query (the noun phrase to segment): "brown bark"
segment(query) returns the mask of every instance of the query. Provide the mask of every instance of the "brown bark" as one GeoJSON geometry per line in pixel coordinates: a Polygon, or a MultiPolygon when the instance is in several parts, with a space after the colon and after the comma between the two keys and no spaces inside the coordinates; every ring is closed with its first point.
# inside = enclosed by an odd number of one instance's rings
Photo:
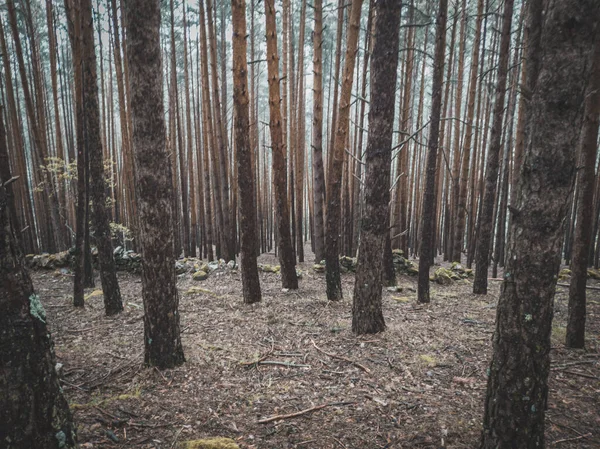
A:
{"type": "Polygon", "coordinates": [[[289,210],[287,199],[287,192],[285,144],[283,140],[280,104],[279,58],[277,48],[277,39],[274,0],[265,0],[267,50],[270,120],[269,124],[271,136],[273,173],[276,208],[279,256],[281,266],[282,284],[284,288],[298,289],[298,281],[294,259],[293,246],[290,233],[289,210]]]}
{"type": "Polygon", "coordinates": [[[352,329],[356,334],[376,333],[385,329],[381,297],[382,290],[383,250],[385,239],[388,234],[389,199],[390,195],[389,186],[390,182],[395,93],[397,73],[401,0],[381,0],[375,3],[375,9],[373,55],[371,63],[371,107],[369,113],[369,131],[366,152],[365,195],[365,205],[361,223],[361,230],[353,302],[353,312],[352,329]]]}
{"type": "Polygon", "coordinates": [[[423,195],[422,218],[420,244],[418,284],[418,302],[423,303],[430,302],[429,279],[429,271],[431,264],[434,250],[435,200],[436,170],[440,123],[445,46],[446,38],[447,8],[447,0],[440,0],[438,14],[436,20],[436,36],[432,87],[432,101],[426,169],[424,194],[423,195]]]}
{"type": "Polygon", "coordinates": [[[496,86],[492,128],[490,136],[490,143],[487,160],[485,187],[482,210],[480,215],[479,232],[476,253],[476,267],[473,289],[474,294],[487,294],[489,258],[492,239],[492,225],[499,167],[499,156],[501,145],[502,129],[506,91],[511,28],[514,0],[505,0],[502,24],[498,70],[498,77],[496,86]]]}
{"type": "Polygon", "coordinates": [[[339,264],[339,251],[342,179],[344,157],[348,134],[351,96],[358,40],[362,0],[353,0],[347,32],[347,43],[342,82],[335,132],[335,141],[331,156],[331,170],[328,175],[327,200],[327,211],[325,241],[326,278],[327,284],[327,296],[329,300],[342,300],[342,294],[339,264]]]}
{"type": "Polygon", "coordinates": [[[545,13],[542,33],[541,50],[537,55],[541,64],[529,110],[529,127],[517,197],[510,234],[506,269],[497,311],[492,360],[490,365],[481,445],[482,449],[503,447],[544,448],[544,416],[547,405],[553,307],[564,229],[564,222],[569,206],[567,199],[572,188],[576,170],[576,147],[583,118],[584,96],[590,73],[589,58],[600,18],[600,4],[594,0],[551,2],[545,13]]]}
{"type": "Polygon", "coordinates": [[[590,81],[585,101],[585,107],[584,120],[579,141],[580,170],[578,176],[577,216],[576,221],[574,245],[571,266],[572,274],[569,293],[569,309],[566,339],[566,346],[573,348],[583,348],[585,344],[586,297],[587,270],[589,258],[589,248],[592,242],[592,225],[594,208],[589,206],[593,204],[598,131],[600,120],[600,33],[598,31],[594,50],[590,81]]]}
{"type": "Polygon", "coordinates": [[[249,108],[248,83],[247,74],[246,9],[245,0],[232,0],[233,42],[233,92],[235,123],[235,146],[237,159],[238,183],[240,198],[239,206],[240,222],[240,254],[243,292],[244,302],[248,304],[259,302],[262,298],[258,273],[256,248],[256,215],[254,185],[254,174],[252,170],[251,157],[249,108]]]}
{"type": "Polygon", "coordinates": [[[26,448],[73,449],[77,447],[76,430],[68,404],[62,393],[57,372],[52,339],[47,328],[46,315],[39,298],[35,293],[11,224],[5,188],[0,184],[0,307],[2,311],[0,318],[0,383],[0,423],[0,440],[5,448],[26,448]]]}
{"type": "Polygon", "coordinates": [[[172,184],[169,171],[165,169],[168,165],[166,146],[162,81],[162,61],[160,43],[160,1],[128,0],[127,5],[128,32],[127,37],[127,55],[130,73],[131,106],[132,110],[136,197],[140,219],[139,235],[142,258],[142,292],[144,303],[144,330],[145,364],[162,368],[169,368],[182,364],[185,360],[181,343],[173,241],[172,184]]]}

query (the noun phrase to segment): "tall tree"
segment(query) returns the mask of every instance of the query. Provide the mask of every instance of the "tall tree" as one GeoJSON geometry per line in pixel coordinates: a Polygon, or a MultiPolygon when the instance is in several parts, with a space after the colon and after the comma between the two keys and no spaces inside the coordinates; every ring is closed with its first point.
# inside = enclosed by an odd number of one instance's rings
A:
{"type": "Polygon", "coordinates": [[[375,333],[385,330],[385,326],[381,302],[383,266],[383,248],[388,229],[391,161],[396,81],[397,75],[401,0],[377,0],[375,4],[373,55],[371,62],[371,107],[369,113],[369,131],[366,150],[365,205],[361,223],[360,239],[354,292],[352,329],[356,334],[375,333]]]}
{"type": "Polygon", "coordinates": [[[100,274],[104,299],[105,313],[111,315],[121,312],[123,308],[119,286],[117,279],[112,245],[108,211],[106,209],[105,178],[98,95],[96,56],[94,45],[94,38],[91,0],[80,0],[83,54],[83,95],[85,122],[84,127],[84,139],[89,160],[90,188],[90,197],[92,205],[92,219],[95,241],[98,251],[100,274]]]}
{"type": "Polygon", "coordinates": [[[133,123],[133,147],[134,151],[136,198],[140,220],[139,236],[142,258],[142,292],[144,303],[144,330],[145,364],[161,368],[169,368],[182,364],[185,360],[180,336],[180,332],[173,237],[172,190],[173,186],[168,166],[169,156],[166,150],[166,134],[164,116],[160,30],[161,14],[159,0],[128,0],[126,13],[128,23],[127,44],[127,55],[130,73],[131,106],[133,123]]]}
{"type": "Polygon", "coordinates": [[[240,254],[244,303],[258,303],[261,299],[261,293],[256,254],[257,249],[256,240],[256,215],[254,185],[254,174],[252,170],[250,136],[249,103],[247,67],[246,14],[246,7],[245,0],[232,0],[233,46],[233,74],[234,78],[233,91],[235,122],[235,144],[238,173],[238,183],[240,198],[239,206],[240,220],[240,254]]]}
{"type": "Polygon", "coordinates": [[[570,0],[559,2],[547,2],[539,52],[540,68],[529,108],[529,123],[523,162],[516,200],[513,204],[507,263],[497,310],[496,329],[493,340],[493,355],[489,371],[481,449],[502,447],[545,448],[544,429],[545,410],[547,406],[553,308],[566,215],[570,205],[568,201],[576,171],[576,148],[584,111],[583,104],[591,66],[589,60],[600,21],[600,3],[594,0],[570,0]]]}
{"type": "Polygon", "coordinates": [[[3,183],[9,180],[0,179],[0,306],[2,310],[0,317],[0,389],[0,440],[6,448],[33,448],[66,449],[76,448],[76,430],[68,404],[62,393],[57,372],[52,339],[47,328],[46,315],[40,299],[35,292],[11,223],[7,195],[3,183]]]}
{"type": "Polygon", "coordinates": [[[270,125],[272,156],[277,223],[279,254],[278,254],[281,266],[282,284],[283,288],[298,289],[298,280],[295,265],[293,246],[290,233],[290,220],[287,196],[286,163],[286,154],[285,143],[283,139],[280,100],[279,58],[277,47],[277,37],[274,0],[264,0],[266,20],[267,60],[269,92],[270,125]]]}
{"type": "Polygon", "coordinates": [[[418,281],[418,302],[425,303],[430,302],[429,272],[433,257],[434,245],[435,210],[436,206],[435,194],[436,171],[441,109],[444,62],[448,1],[440,0],[436,22],[436,38],[434,58],[432,89],[432,101],[427,158],[426,163],[425,186],[423,197],[421,233],[419,246],[420,250],[418,281]]]}
{"type": "Polygon", "coordinates": [[[327,296],[329,300],[342,300],[342,293],[339,263],[339,252],[342,182],[344,154],[347,143],[349,123],[352,87],[353,83],[362,5],[362,0],[353,0],[350,14],[346,40],[346,53],[338,109],[334,145],[331,151],[331,169],[328,175],[325,245],[327,296]]]}
{"type": "Polygon", "coordinates": [[[503,15],[498,68],[498,77],[496,85],[493,117],[485,178],[485,190],[482,209],[480,216],[479,231],[476,253],[476,268],[473,286],[473,292],[477,294],[487,294],[489,258],[492,239],[494,208],[498,179],[500,147],[501,148],[502,129],[506,91],[511,30],[514,0],[505,0],[503,15]]]}
{"type": "Polygon", "coordinates": [[[566,339],[566,346],[574,348],[583,348],[585,344],[586,296],[587,269],[588,265],[589,249],[592,242],[592,224],[594,208],[589,206],[593,204],[594,194],[595,168],[596,164],[598,131],[600,122],[600,32],[597,32],[597,36],[592,64],[591,75],[585,102],[585,112],[583,125],[579,142],[580,167],[582,167],[578,174],[577,216],[576,220],[575,237],[571,266],[572,274],[569,293],[569,309],[566,339]]]}

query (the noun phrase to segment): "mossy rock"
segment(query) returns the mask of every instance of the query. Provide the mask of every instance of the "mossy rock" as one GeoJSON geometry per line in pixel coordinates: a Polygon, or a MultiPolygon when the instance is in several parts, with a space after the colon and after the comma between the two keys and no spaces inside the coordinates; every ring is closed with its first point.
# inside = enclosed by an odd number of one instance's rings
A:
{"type": "Polygon", "coordinates": [[[410,298],[406,297],[393,297],[391,298],[397,302],[402,303],[408,303],[410,302],[410,298]]]}
{"type": "Polygon", "coordinates": [[[210,269],[208,264],[205,262],[204,262],[200,265],[199,270],[199,271],[203,271],[207,273],[208,273],[210,269]]]}
{"type": "Polygon", "coordinates": [[[559,273],[559,280],[561,280],[561,281],[569,279],[572,275],[572,274],[571,270],[567,268],[563,268],[559,273]]]}
{"type": "Polygon", "coordinates": [[[323,264],[314,264],[313,267],[313,271],[318,272],[316,273],[321,273],[325,272],[325,265],[323,264]]]}
{"type": "Polygon", "coordinates": [[[406,268],[406,273],[409,275],[413,276],[417,276],[419,272],[418,268],[411,264],[412,265],[406,268]]]}
{"type": "Polygon", "coordinates": [[[588,278],[591,278],[596,280],[600,280],[600,271],[592,268],[591,268],[587,270],[588,278]]]}
{"type": "Polygon", "coordinates": [[[269,273],[278,273],[280,270],[280,266],[278,265],[274,266],[266,264],[264,265],[259,265],[259,269],[264,272],[269,273]]]}
{"type": "Polygon", "coordinates": [[[208,277],[208,273],[202,270],[199,270],[192,274],[192,276],[193,280],[198,281],[202,281],[207,279],[208,277]]]}
{"type": "Polygon", "coordinates": [[[240,449],[238,445],[235,442],[235,441],[229,438],[218,437],[216,438],[211,438],[185,441],[178,444],[177,448],[180,449],[240,449]]]}
{"type": "Polygon", "coordinates": [[[452,271],[442,267],[442,268],[437,269],[434,274],[434,279],[438,284],[443,285],[448,285],[452,284],[453,281],[455,276],[456,276],[452,271]]]}

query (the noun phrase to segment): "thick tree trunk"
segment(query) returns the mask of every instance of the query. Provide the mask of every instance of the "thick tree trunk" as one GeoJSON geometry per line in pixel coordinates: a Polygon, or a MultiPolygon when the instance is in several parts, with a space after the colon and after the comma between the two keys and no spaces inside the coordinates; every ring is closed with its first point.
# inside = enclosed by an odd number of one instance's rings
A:
{"type": "Polygon", "coordinates": [[[96,62],[96,56],[94,48],[94,42],[91,0],[80,0],[83,49],[83,96],[85,120],[85,142],[89,159],[90,177],[90,197],[92,204],[92,221],[96,245],[98,249],[98,256],[101,282],[104,298],[105,314],[112,315],[121,312],[123,308],[119,286],[117,279],[111,239],[111,233],[108,213],[106,209],[105,179],[103,153],[100,126],[96,62]]]}
{"type": "Polygon", "coordinates": [[[246,52],[247,48],[246,35],[246,9],[245,0],[232,0],[233,42],[233,92],[235,123],[235,146],[237,158],[238,178],[238,183],[240,198],[239,206],[240,220],[240,252],[243,292],[244,302],[248,304],[259,302],[262,298],[258,273],[256,248],[256,215],[254,185],[254,175],[251,162],[252,157],[250,142],[249,102],[248,89],[247,64],[246,52]]]}
{"type": "Polygon", "coordinates": [[[389,185],[390,181],[395,93],[397,73],[401,0],[381,0],[375,3],[374,39],[371,69],[371,107],[369,113],[369,131],[366,152],[365,197],[364,213],[361,220],[361,230],[354,292],[352,330],[358,334],[382,332],[385,328],[381,298],[382,288],[383,250],[386,236],[388,232],[389,201],[390,197],[389,185]]]}
{"type": "Polygon", "coordinates": [[[569,206],[567,199],[572,188],[576,170],[576,147],[583,116],[584,96],[590,73],[589,59],[600,19],[600,4],[595,0],[570,0],[548,4],[543,25],[540,58],[541,66],[529,110],[529,131],[516,201],[513,205],[513,218],[508,249],[508,260],[498,305],[492,357],[489,373],[481,448],[486,449],[510,447],[527,448],[544,448],[544,416],[547,405],[553,307],[564,229],[564,222],[569,206]]]}
{"type": "Polygon", "coordinates": [[[491,130],[485,181],[485,190],[482,211],[480,215],[479,232],[476,253],[476,268],[473,286],[473,294],[487,294],[489,258],[492,239],[494,206],[498,179],[499,163],[499,155],[501,146],[502,128],[506,90],[512,17],[514,0],[505,0],[503,16],[498,69],[498,78],[496,87],[492,129],[491,130]]]}
{"type": "Polygon", "coordinates": [[[280,97],[279,60],[277,48],[277,39],[274,0],[265,0],[267,51],[268,79],[269,87],[270,126],[274,183],[279,251],[279,258],[281,266],[282,284],[283,288],[298,289],[298,280],[295,265],[293,247],[290,233],[289,210],[287,199],[287,191],[285,145],[283,140],[280,105],[280,97]]]}
{"type": "Polygon", "coordinates": [[[440,0],[439,8],[436,23],[436,38],[434,60],[432,88],[432,101],[425,181],[425,187],[423,197],[419,263],[418,284],[418,302],[423,303],[430,302],[429,277],[429,272],[433,256],[434,242],[435,210],[436,206],[435,195],[436,171],[441,109],[446,34],[447,12],[448,5],[447,0],[440,0]]]}
{"type": "Polygon", "coordinates": [[[362,0],[353,0],[347,32],[347,45],[335,132],[335,141],[331,156],[331,170],[328,174],[326,230],[325,235],[325,249],[327,296],[329,300],[342,300],[342,293],[339,263],[339,250],[342,182],[344,155],[348,136],[351,96],[357,50],[362,0]]]}
{"type": "Polygon", "coordinates": [[[2,311],[0,315],[0,378],[0,440],[7,449],[35,448],[54,449],[76,449],[76,430],[67,402],[62,393],[57,372],[52,340],[46,324],[46,315],[39,298],[35,293],[11,224],[5,188],[0,184],[0,307],[2,311]]]}
{"type": "Polygon", "coordinates": [[[131,105],[133,122],[133,146],[134,150],[136,198],[140,217],[139,235],[142,258],[142,291],[144,303],[144,330],[145,364],[161,368],[169,368],[182,364],[185,360],[181,343],[173,241],[172,184],[170,173],[167,169],[169,156],[166,149],[162,76],[162,61],[160,43],[160,0],[128,0],[126,13],[128,21],[127,52],[130,74],[131,105]]]}
{"type": "Polygon", "coordinates": [[[566,346],[573,348],[583,348],[585,344],[586,298],[586,289],[589,248],[592,242],[592,224],[594,208],[589,206],[593,204],[598,131],[600,120],[600,31],[595,44],[590,81],[585,101],[585,112],[583,125],[579,142],[579,153],[581,170],[578,175],[577,213],[573,254],[571,265],[572,274],[569,293],[569,310],[566,340],[566,346]]]}

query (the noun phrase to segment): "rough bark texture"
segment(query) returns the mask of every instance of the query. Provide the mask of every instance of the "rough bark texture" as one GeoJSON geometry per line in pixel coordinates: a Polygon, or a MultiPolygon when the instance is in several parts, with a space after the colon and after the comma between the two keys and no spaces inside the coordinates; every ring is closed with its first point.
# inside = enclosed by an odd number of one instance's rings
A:
{"type": "Polygon", "coordinates": [[[390,194],[389,187],[390,179],[396,79],[397,75],[401,0],[378,0],[375,4],[375,14],[373,55],[371,63],[371,106],[369,112],[369,132],[366,150],[365,205],[362,219],[358,257],[354,291],[352,329],[356,334],[375,333],[385,330],[381,297],[382,289],[383,249],[388,227],[389,204],[390,194]]]}
{"type": "Polygon", "coordinates": [[[25,268],[23,257],[11,226],[5,188],[0,185],[0,310],[0,376],[0,439],[2,447],[8,449],[42,448],[47,449],[65,449],[76,448],[76,431],[67,402],[62,393],[57,372],[52,340],[46,325],[46,315],[39,298],[34,292],[31,280],[25,268]]]}
{"type": "Polygon", "coordinates": [[[571,0],[548,3],[541,38],[541,66],[529,110],[529,128],[513,217],[508,248],[508,260],[497,311],[496,328],[493,340],[493,355],[489,373],[481,448],[544,448],[544,414],[547,404],[553,306],[566,215],[570,205],[568,200],[576,170],[576,148],[583,116],[584,95],[590,72],[589,56],[593,47],[594,35],[600,22],[600,4],[595,0],[571,0]]]}
{"type": "Polygon", "coordinates": [[[342,180],[344,156],[347,142],[349,123],[351,96],[358,41],[362,0],[353,0],[347,32],[347,43],[343,74],[335,133],[335,142],[331,152],[331,169],[328,175],[326,227],[325,238],[325,249],[327,296],[329,300],[342,300],[342,292],[339,261],[339,252],[341,205],[342,180]]]}
{"type": "Polygon", "coordinates": [[[269,94],[271,143],[272,147],[272,157],[277,223],[279,250],[278,254],[281,266],[282,284],[284,288],[298,289],[298,280],[295,267],[294,254],[290,230],[289,208],[287,198],[287,191],[285,145],[283,140],[280,105],[279,70],[279,60],[277,46],[277,41],[274,0],[265,0],[267,55],[269,94]]]}
{"type": "Polygon", "coordinates": [[[322,0],[315,0],[314,5],[314,18],[315,22],[313,34],[313,41],[314,45],[313,56],[313,105],[312,152],[313,174],[314,244],[315,261],[318,263],[324,258],[324,215],[325,181],[322,152],[323,148],[323,74],[322,65],[323,43],[323,9],[322,0]]]}
{"type": "Polygon", "coordinates": [[[447,0],[441,0],[436,21],[436,38],[433,73],[432,96],[432,104],[427,158],[426,163],[425,188],[423,196],[422,217],[420,244],[418,284],[418,302],[425,303],[430,302],[429,279],[429,272],[432,261],[434,248],[434,231],[436,202],[435,201],[435,186],[439,131],[441,108],[443,75],[446,35],[447,9],[448,5],[447,0]]]}
{"type": "Polygon", "coordinates": [[[249,99],[248,91],[246,25],[246,5],[245,0],[232,0],[233,44],[233,94],[235,121],[235,146],[237,159],[238,177],[238,183],[240,198],[239,206],[240,224],[240,253],[244,303],[254,303],[261,301],[261,291],[257,265],[256,226],[256,214],[254,188],[254,175],[251,162],[252,154],[250,143],[249,99]]]}
{"type": "Polygon", "coordinates": [[[485,188],[482,211],[480,216],[479,231],[476,253],[476,268],[473,286],[473,292],[477,294],[486,294],[490,251],[492,240],[494,206],[498,179],[499,163],[499,155],[501,147],[502,128],[506,90],[512,17],[514,0],[505,0],[503,16],[498,69],[498,78],[496,86],[492,128],[490,136],[490,145],[487,157],[487,162],[485,182],[485,188]]]}
{"type": "Polygon", "coordinates": [[[585,343],[586,301],[586,288],[589,251],[592,240],[592,227],[594,207],[589,207],[593,204],[594,194],[595,169],[597,150],[597,143],[600,113],[600,38],[597,37],[595,47],[590,81],[586,98],[584,121],[579,142],[580,162],[581,170],[578,176],[578,184],[577,213],[574,245],[571,266],[572,274],[569,293],[569,310],[566,340],[566,346],[574,348],[583,348],[585,343]]]}
{"type": "Polygon", "coordinates": [[[85,126],[84,133],[89,161],[91,212],[94,239],[97,247],[101,281],[106,315],[113,315],[123,310],[121,296],[116,274],[108,212],[106,208],[105,180],[103,158],[103,150],[100,129],[100,115],[98,99],[96,56],[94,48],[94,42],[91,0],[81,0],[83,55],[83,96],[85,120],[85,126]]]}
{"type": "Polygon", "coordinates": [[[168,165],[169,156],[166,149],[162,78],[162,63],[159,31],[160,27],[160,0],[128,0],[127,5],[128,33],[127,38],[127,52],[130,74],[131,106],[133,122],[133,146],[134,150],[136,198],[140,217],[139,240],[142,257],[142,291],[144,303],[144,330],[145,364],[161,368],[169,368],[182,364],[185,360],[181,343],[180,332],[173,238],[172,187],[168,165]]]}

